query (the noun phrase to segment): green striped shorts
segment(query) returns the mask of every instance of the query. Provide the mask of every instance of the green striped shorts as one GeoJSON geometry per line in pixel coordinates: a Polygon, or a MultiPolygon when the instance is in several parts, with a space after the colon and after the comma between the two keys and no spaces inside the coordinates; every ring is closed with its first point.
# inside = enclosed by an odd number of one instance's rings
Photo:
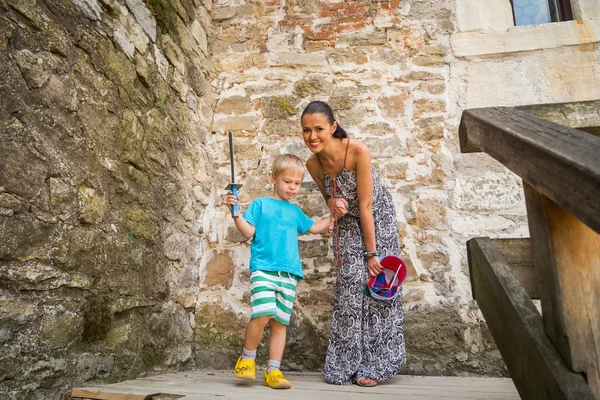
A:
{"type": "Polygon", "coordinates": [[[289,325],[290,318],[296,293],[296,287],[297,281],[294,275],[286,272],[259,271],[252,272],[250,278],[251,300],[252,313],[251,319],[262,316],[272,315],[275,320],[285,325],[289,325]]]}

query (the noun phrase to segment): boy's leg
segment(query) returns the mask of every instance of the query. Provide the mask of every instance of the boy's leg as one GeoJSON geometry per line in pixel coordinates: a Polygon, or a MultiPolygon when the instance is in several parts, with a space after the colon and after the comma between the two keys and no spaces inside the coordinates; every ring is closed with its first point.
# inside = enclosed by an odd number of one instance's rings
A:
{"type": "Polygon", "coordinates": [[[244,348],[248,350],[256,350],[261,340],[264,333],[264,329],[267,323],[273,316],[262,316],[251,319],[247,326],[245,336],[244,348]]]}
{"type": "Polygon", "coordinates": [[[287,326],[279,322],[275,319],[271,319],[271,333],[269,341],[269,363],[264,376],[264,385],[276,389],[289,389],[291,385],[290,381],[285,378],[279,369],[285,345],[287,326]]]}
{"type": "Polygon", "coordinates": [[[279,289],[276,294],[277,314],[271,321],[271,334],[269,342],[269,365],[265,373],[264,384],[272,388],[279,389],[287,389],[291,387],[291,383],[283,375],[280,370],[280,363],[284,352],[287,330],[289,323],[295,297],[296,281],[290,274],[284,273],[279,273],[279,289]]]}
{"type": "Polygon", "coordinates": [[[264,331],[264,327],[269,320],[276,315],[277,311],[275,291],[265,279],[264,274],[260,271],[256,271],[251,274],[250,281],[252,314],[251,319],[246,329],[244,347],[244,351],[237,361],[235,368],[235,376],[242,379],[252,380],[256,379],[256,368],[255,364],[256,350],[262,338],[264,331]]]}
{"type": "Polygon", "coordinates": [[[283,354],[285,346],[286,336],[287,330],[287,326],[279,322],[272,318],[270,327],[271,331],[269,342],[269,360],[281,361],[283,354]]]}

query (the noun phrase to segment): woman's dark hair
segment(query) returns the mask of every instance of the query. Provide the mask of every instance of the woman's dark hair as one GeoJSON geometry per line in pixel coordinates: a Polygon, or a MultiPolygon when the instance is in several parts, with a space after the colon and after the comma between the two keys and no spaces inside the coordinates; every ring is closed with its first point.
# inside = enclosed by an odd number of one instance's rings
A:
{"type": "MultiPolygon", "coordinates": [[[[313,101],[308,104],[301,115],[301,120],[305,114],[315,114],[319,113],[325,115],[327,119],[331,126],[337,120],[335,120],[332,108],[326,103],[321,101],[313,101]]],[[[339,122],[335,131],[332,136],[339,139],[347,138],[349,136],[344,129],[340,127],[339,122]]]]}

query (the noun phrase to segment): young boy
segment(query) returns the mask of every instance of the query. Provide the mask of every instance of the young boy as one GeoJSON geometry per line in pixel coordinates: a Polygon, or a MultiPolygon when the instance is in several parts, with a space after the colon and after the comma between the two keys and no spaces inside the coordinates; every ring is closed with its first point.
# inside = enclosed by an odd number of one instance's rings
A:
{"type": "MultiPolygon", "coordinates": [[[[285,345],[286,335],[286,328],[289,323],[295,297],[297,280],[303,279],[302,268],[298,248],[298,235],[308,232],[316,234],[326,230],[331,222],[329,217],[315,222],[305,215],[299,207],[288,202],[300,192],[304,174],[304,164],[296,155],[284,154],[275,158],[272,167],[272,179],[274,190],[272,196],[255,199],[243,215],[234,219],[237,229],[247,238],[252,238],[250,266],[251,298],[252,315],[245,334],[244,349],[235,366],[235,376],[242,379],[251,380],[256,379],[255,361],[257,348],[262,338],[265,326],[270,321],[271,333],[269,343],[269,363],[264,375],[264,385],[277,389],[288,389],[292,384],[285,378],[279,369],[285,345]]],[[[230,194],[225,202],[230,207],[236,203],[236,197],[230,194]]]]}

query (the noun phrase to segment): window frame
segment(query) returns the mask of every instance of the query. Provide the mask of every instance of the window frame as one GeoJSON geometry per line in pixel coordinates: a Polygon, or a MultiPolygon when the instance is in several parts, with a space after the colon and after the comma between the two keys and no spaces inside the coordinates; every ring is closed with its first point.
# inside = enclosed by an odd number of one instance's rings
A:
{"type": "MultiPolygon", "coordinates": [[[[559,17],[559,21],[550,21],[553,22],[561,22],[573,20],[573,13],[571,4],[571,0],[556,0],[556,4],[559,17]]],[[[509,0],[511,5],[513,21],[514,25],[517,26],[515,15],[513,0],[509,0]]]]}

